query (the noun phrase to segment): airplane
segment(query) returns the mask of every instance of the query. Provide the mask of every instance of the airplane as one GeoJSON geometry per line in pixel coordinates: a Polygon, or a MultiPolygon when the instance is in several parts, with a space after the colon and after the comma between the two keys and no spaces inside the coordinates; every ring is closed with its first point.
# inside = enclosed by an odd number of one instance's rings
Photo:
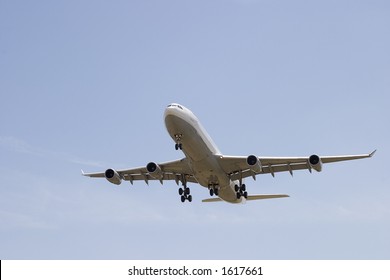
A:
{"type": "Polygon", "coordinates": [[[165,181],[175,181],[177,185],[182,184],[178,191],[182,202],[193,200],[187,183],[196,183],[208,189],[211,198],[203,199],[202,202],[212,202],[223,201],[231,203],[243,203],[251,200],[255,200],[290,197],[286,194],[270,194],[248,195],[244,179],[248,177],[256,179],[256,175],[265,174],[270,174],[274,177],[276,172],[289,172],[292,176],[294,171],[306,169],[311,173],[313,169],[318,172],[322,171],[322,165],[328,163],[366,158],[371,158],[377,150],[367,154],[335,156],[319,156],[315,154],[304,157],[261,157],[253,155],[245,156],[231,156],[222,154],[201,124],[197,117],[188,109],[182,105],[173,102],[165,109],[164,118],[167,131],[175,143],[175,150],[182,151],[186,157],[180,159],[163,163],[150,162],[145,166],[121,170],[109,169],[103,172],[95,173],[86,173],[82,171],[82,175],[95,178],[105,178],[111,183],[118,185],[124,180],[133,184],[134,181],[145,181],[146,185],[151,180],[160,181],[161,185],[165,181]]]}

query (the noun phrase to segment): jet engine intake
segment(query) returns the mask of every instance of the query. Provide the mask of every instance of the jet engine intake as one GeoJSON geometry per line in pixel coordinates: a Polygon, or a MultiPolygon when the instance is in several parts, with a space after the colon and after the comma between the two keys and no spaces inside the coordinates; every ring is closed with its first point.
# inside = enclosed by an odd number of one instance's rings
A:
{"type": "Polygon", "coordinates": [[[115,170],[111,169],[107,169],[105,172],[105,177],[109,182],[114,184],[119,185],[121,184],[121,180],[122,180],[120,176],[115,170]]]}
{"type": "Polygon", "coordinates": [[[321,172],[322,170],[322,163],[320,157],[317,155],[311,155],[309,158],[309,163],[312,168],[318,172],[321,172]]]}
{"type": "Polygon", "coordinates": [[[149,174],[152,178],[162,180],[164,175],[162,171],[160,166],[157,164],[153,162],[151,162],[147,164],[146,168],[149,173],[149,174]]]}
{"type": "Polygon", "coordinates": [[[256,173],[260,173],[262,171],[262,167],[260,161],[259,161],[257,156],[253,155],[251,155],[247,157],[247,163],[250,169],[251,170],[256,173]]]}

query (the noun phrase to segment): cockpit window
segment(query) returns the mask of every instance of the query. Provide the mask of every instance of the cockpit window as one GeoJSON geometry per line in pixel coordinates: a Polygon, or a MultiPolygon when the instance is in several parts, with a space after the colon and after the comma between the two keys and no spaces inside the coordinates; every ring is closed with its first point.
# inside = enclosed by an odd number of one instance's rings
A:
{"type": "Polygon", "coordinates": [[[166,107],[168,108],[172,107],[176,107],[182,110],[184,110],[183,107],[177,104],[170,104],[166,107]]]}

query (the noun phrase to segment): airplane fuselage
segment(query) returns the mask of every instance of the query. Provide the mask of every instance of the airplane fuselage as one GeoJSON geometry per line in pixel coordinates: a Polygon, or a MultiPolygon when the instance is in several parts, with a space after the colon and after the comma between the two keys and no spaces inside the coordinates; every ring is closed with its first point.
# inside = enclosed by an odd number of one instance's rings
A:
{"type": "Polygon", "coordinates": [[[219,164],[218,159],[222,154],[212,140],[195,115],[188,109],[178,104],[170,104],[166,109],[164,115],[165,124],[170,137],[175,141],[177,149],[179,146],[188,160],[189,167],[192,171],[193,175],[200,185],[207,188],[218,188],[218,196],[225,201],[233,203],[239,203],[243,201],[243,198],[237,199],[236,193],[234,189],[235,182],[231,181],[226,173],[219,164]]]}

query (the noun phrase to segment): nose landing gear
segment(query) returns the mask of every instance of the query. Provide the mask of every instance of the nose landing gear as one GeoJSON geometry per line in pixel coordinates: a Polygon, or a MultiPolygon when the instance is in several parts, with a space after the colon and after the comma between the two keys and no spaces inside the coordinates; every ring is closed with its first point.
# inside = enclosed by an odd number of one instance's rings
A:
{"type": "Polygon", "coordinates": [[[183,135],[181,134],[176,134],[174,135],[176,143],[175,146],[175,150],[180,150],[178,149],[182,150],[182,145],[181,140],[183,135]]]}
{"type": "Polygon", "coordinates": [[[180,150],[178,149],[182,150],[182,144],[181,143],[177,143],[176,145],[175,143],[175,150],[180,150]]]}

